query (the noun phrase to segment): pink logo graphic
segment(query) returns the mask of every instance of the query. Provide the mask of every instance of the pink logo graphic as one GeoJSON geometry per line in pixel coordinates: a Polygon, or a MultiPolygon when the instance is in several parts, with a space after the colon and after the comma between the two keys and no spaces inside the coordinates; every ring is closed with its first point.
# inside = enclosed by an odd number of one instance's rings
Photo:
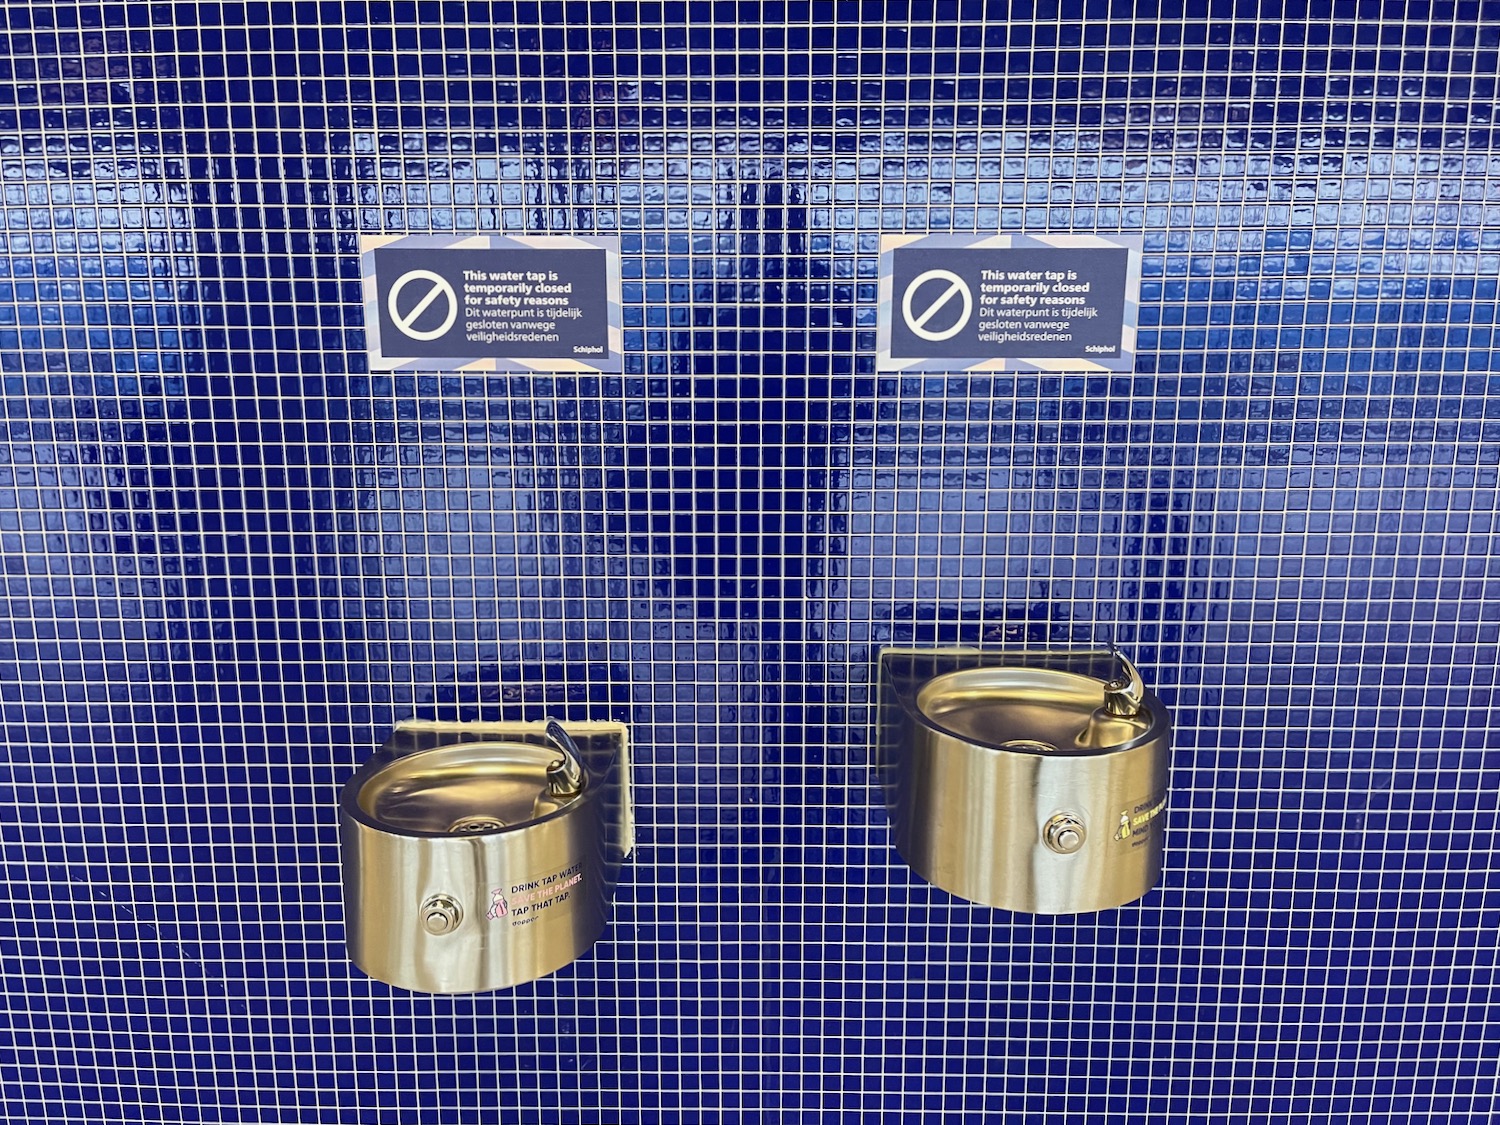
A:
{"type": "Polygon", "coordinates": [[[507,900],[501,889],[494,889],[492,893],[492,901],[487,916],[491,920],[506,916],[509,912],[507,900]]]}

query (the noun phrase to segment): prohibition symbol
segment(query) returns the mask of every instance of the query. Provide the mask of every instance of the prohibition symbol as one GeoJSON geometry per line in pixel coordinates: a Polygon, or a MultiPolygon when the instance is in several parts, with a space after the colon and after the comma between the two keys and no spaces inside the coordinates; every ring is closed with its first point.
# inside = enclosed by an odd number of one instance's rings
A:
{"type": "Polygon", "coordinates": [[[944,269],[930,269],[918,275],[906,288],[902,301],[902,313],[908,327],[916,336],[929,341],[944,341],[957,335],[968,323],[973,311],[973,296],[963,277],[944,269]],[[944,329],[932,331],[924,327],[956,296],[962,300],[962,311],[955,323],[944,329]],[[930,287],[920,310],[914,308],[917,291],[930,281],[945,281],[949,283],[945,288],[930,287]]]}
{"type": "Polygon", "coordinates": [[[430,341],[445,335],[455,322],[458,311],[458,300],[452,285],[447,279],[432,271],[419,269],[406,272],[391,285],[387,300],[387,308],[394,326],[405,335],[419,341],[430,341]],[[439,326],[433,329],[418,329],[413,326],[440,297],[446,302],[446,313],[439,326]],[[431,287],[425,290],[412,307],[403,313],[398,306],[398,298],[412,282],[431,282],[431,287]]]}

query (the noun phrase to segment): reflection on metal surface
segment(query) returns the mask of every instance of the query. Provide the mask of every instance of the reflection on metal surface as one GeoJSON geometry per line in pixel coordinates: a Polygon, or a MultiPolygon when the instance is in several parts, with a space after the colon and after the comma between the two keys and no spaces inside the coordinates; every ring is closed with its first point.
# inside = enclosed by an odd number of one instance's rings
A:
{"type": "Polygon", "coordinates": [[[1125,657],[1117,655],[1121,665],[1121,675],[1105,684],[1104,710],[1111,716],[1134,717],[1142,710],[1145,693],[1144,684],[1136,668],[1125,657]]]}
{"type": "Polygon", "coordinates": [[[1052,817],[1044,827],[1044,840],[1052,850],[1062,854],[1072,854],[1082,847],[1087,837],[1087,831],[1084,822],[1078,817],[1068,813],[1061,813],[1052,817]]]}
{"type": "Polygon", "coordinates": [[[549,764],[547,776],[549,794],[553,801],[560,805],[581,791],[583,784],[582,766],[580,760],[580,752],[576,744],[563,725],[555,720],[547,720],[545,733],[558,749],[561,755],[549,764]]]}
{"type": "Polygon", "coordinates": [[[963,898],[1008,909],[1046,915],[1102,910],[1132,901],[1149,891],[1160,874],[1169,758],[1170,719],[1160,700],[1146,690],[1136,669],[1119,653],[986,653],[969,650],[918,652],[889,650],[881,658],[882,729],[881,768],[897,849],[919,875],[963,898]]]}
{"type": "Polygon", "coordinates": [[[436,936],[450,933],[457,928],[462,919],[463,913],[461,905],[447,895],[436,895],[425,901],[419,911],[425,929],[436,936]]]}
{"type": "Polygon", "coordinates": [[[344,787],[341,804],[346,914],[351,958],[372,977],[414,991],[442,993],[482,991],[524,983],[559,969],[585,953],[604,930],[615,869],[631,847],[628,740],[622,724],[608,723],[424,723],[402,723],[385,745],[344,787]]]}
{"type": "Polygon", "coordinates": [[[552,747],[521,742],[490,742],[486,741],[439,747],[402,757],[384,766],[362,785],[356,798],[361,809],[373,820],[390,830],[441,835],[457,832],[495,831],[536,818],[539,802],[549,812],[561,807],[553,795],[549,774],[557,753],[552,747]]]}

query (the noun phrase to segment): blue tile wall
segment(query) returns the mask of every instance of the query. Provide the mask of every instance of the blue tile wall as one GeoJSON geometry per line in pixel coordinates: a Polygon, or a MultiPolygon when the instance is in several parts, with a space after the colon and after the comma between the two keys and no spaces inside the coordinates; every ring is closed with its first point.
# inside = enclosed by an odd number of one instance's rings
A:
{"type": "Polygon", "coordinates": [[[1021,0],[1014,3],[193,2],[122,5],[13,0],[0,10],[0,542],[5,580],[0,618],[0,1119],[21,1122],[1397,1121],[1488,1122],[1497,1113],[1500,745],[1493,732],[1500,647],[1500,344],[1495,335],[1500,258],[1500,1],[1296,2],[1021,0]],[[917,880],[896,857],[869,773],[873,660],[883,644],[1108,641],[1132,653],[1177,717],[1168,860],[1161,888],[1139,903],[1095,916],[1031,919],[964,903],[917,880]],[[619,717],[637,740],[641,840],[604,943],[563,973],[507,993],[435,999],[374,984],[345,960],[335,811],[338,786],[402,716],[619,717]],[[1129,376],[876,376],[876,259],[882,232],[1142,232],[1146,243],[1138,364],[1129,376]],[[624,239],[627,357],[622,377],[396,376],[367,370],[357,271],[360,233],[465,231],[604,232],[624,239]]]}

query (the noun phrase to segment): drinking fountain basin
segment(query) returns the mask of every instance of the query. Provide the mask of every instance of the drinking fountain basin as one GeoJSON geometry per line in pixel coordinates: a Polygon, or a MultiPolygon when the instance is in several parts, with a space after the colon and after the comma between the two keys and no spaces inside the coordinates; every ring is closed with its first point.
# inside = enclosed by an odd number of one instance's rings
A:
{"type": "Polygon", "coordinates": [[[413,721],[399,725],[391,738],[345,785],[341,798],[345,906],[351,959],[374,978],[414,991],[438,993],[475,992],[518,985],[556,971],[585,953],[604,931],[616,869],[631,847],[628,741],[623,725],[615,723],[433,723],[413,721]]]}
{"type": "Polygon", "coordinates": [[[1137,670],[1119,653],[986,653],[973,650],[887,651],[881,657],[882,728],[880,766],[897,851],[921,877],[965,899],[1021,912],[1063,914],[1102,910],[1132,901],[1148,892],[1161,874],[1171,721],[1160,699],[1146,691],[1137,670]]]}
{"type": "Polygon", "coordinates": [[[564,777],[568,760],[555,748],[532,743],[482,741],[443,746],[401,757],[376,771],[357,791],[357,804],[370,820],[388,830],[436,836],[491,832],[537,820],[566,807],[582,792],[580,779],[564,777]],[[554,784],[553,773],[561,777],[562,785],[554,784]]]}

